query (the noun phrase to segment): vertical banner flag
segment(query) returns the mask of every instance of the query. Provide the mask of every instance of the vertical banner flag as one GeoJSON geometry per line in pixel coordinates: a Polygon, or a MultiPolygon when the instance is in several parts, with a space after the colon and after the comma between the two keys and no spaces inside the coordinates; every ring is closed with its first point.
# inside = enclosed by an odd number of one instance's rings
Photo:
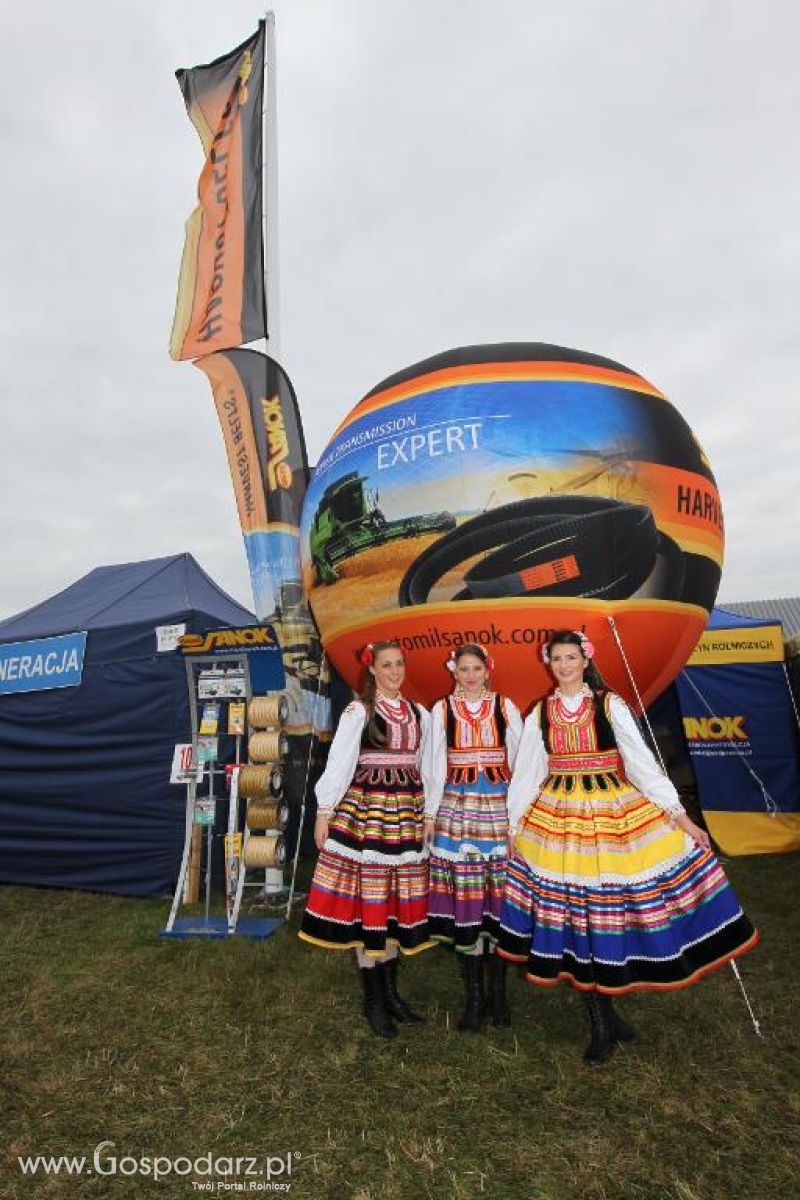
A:
{"type": "Polygon", "coordinates": [[[265,40],[265,21],[261,21],[255,34],[230,53],[208,64],[176,72],[190,118],[199,135],[207,158],[198,183],[198,204],[187,223],[170,348],[170,356],[178,361],[193,358],[224,348],[234,347],[266,336],[266,307],[263,273],[262,181],[262,116],[265,40]]]}
{"type": "Polygon", "coordinates": [[[196,364],[208,377],[222,428],[251,576],[256,614],[275,626],[283,653],[290,713],[287,731],[294,736],[310,732],[312,725],[321,733],[330,729],[330,704],[327,676],[320,681],[321,645],[307,606],[302,585],[299,549],[299,519],[309,474],[301,421],[294,389],[285,371],[273,360],[254,350],[230,349],[199,359],[196,364]]]}

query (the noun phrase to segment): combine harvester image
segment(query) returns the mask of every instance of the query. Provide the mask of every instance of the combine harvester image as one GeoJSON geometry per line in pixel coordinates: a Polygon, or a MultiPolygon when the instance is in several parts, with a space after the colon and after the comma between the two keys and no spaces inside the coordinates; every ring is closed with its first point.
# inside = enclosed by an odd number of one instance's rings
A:
{"type": "Polygon", "coordinates": [[[310,535],[310,549],[318,585],[338,582],[337,564],[365,550],[396,540],[452,530],[456,524],[455,517],[448,512],[421,515],[389,521],[377,506],[378,497],[365,488],[367,477],[356,472],[351,472],[329,486],[323,494],[313,520],[310,535]]]}

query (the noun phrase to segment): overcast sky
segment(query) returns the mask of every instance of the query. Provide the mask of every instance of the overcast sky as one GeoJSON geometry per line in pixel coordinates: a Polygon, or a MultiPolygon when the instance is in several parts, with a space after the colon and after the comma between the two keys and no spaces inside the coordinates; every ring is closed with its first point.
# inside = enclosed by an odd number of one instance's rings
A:
{"type": "MultiPolygon", "coordinates": [[[[720,597],[729,601],[800,593],[797,380],[800,375],[800,4],[787,0],[277,0],[282,359],[297,388],[312,462],[343,415],[384,376],[453,345],[510,340],[550,341],[618,359],[663,389],[695,429],[711,460],[727,514],[727,555],[720,597]]],[[[185,220],[193,206],[203,156],[172,71],[210,60],[249,36],[263,10],[245,0],[83,0],[78,4],[2,1],[2,30],[2,425],[0,617],[34,604],[100,564],[190,551],[224,588],[249,606],[250,587],[224,451],[207,381],[192,365],[171,363],[167,351],[185,220]]]]}

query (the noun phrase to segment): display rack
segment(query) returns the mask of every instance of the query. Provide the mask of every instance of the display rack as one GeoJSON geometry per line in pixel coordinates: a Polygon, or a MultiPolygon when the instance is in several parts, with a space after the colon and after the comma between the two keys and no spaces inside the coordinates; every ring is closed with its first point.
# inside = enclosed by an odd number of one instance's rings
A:
{"type": "Polygon", "coordinates": [[[269,937],[282,923],[282,918],[240,917],[245,887],[256,887],[262,892],[283,891],[284,885],[281,855],[274,864],[269,862],[269,849],[282,848],[282,830],[254,826],[254,819],[286,818],[287,810],[282,794],[284,760],[289,749],[282,726],[287,706],[282,691],[271,691],[253,696],[253,653],[232,651],[224,653],[192,654],[185,659],[191,726],[194,771],[186,783],[186,804],[183,852],[170,914],[161,936],[179,938],[269,937]],[[245,704],[246,719],[235,736],[234,763],[219,762],[218,736],[213,746],[203,731],[203,710],[217,705],[215,734],[222,732],[220,717],[231,703],[245,704]],[[225,844],[225,916],[211,914],[214,839],[218,804],[227,805],[225,844]],[[243,796],[240,783],[245,767],[249,772],[250,788],[266,776],[271,783],[271,806],[257,805],[251,796],[243,796]],[[276,712],[275,729],[251,728],[251,713],[276,712]],[[204,875],[204,912],[195,916],[178,916],[183,906],[199,902],[199,880],[204,875]],[[260,752],[255,761],[250,761],[250,745],[260,752]],[[254,827],[266,830],[259,836],[253,836],[254,827]]]}

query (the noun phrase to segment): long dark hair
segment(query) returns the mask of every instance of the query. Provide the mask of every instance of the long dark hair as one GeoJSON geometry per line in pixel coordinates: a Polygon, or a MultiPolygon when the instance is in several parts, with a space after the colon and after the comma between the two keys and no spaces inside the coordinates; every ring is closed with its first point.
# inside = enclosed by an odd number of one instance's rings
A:
{"type": "Polygon", "coordinates": [[[406,660],[400,643],[396,638],[373,642],[369,648],[372,655],[372,664],[364,665],[362,683],[358,698],[363,703],[367,713],[366,727],[369,741],[378,745],[386,743],[386,738],[379,729],[375,718],[376,679],[370,668],[374,663],[379,653],[388,649],[395,649],[400,650],[406,660]]]}
{"type": "Polygon", "coordinates": [[[548,660],[554,646],[563,644],[577,646],[580,650],[585,662],[584,675],[584,681],[597,699],[608,691],[607,686],[595,664],[594,659],[587,659],[585,653],[580,633],[565,629],[555,632],[549,639],[546,646],[548,660]]]}

